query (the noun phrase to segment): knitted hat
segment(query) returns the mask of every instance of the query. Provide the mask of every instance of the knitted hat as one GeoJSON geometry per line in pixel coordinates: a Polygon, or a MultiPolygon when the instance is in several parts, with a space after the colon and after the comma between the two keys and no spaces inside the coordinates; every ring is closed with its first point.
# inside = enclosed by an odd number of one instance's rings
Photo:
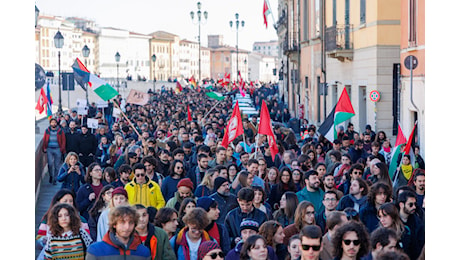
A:
{"type": "MultiPolygon", "coordinates": [[[[217,205],[217,202],[213,198],[206,196],[198,198],[196,206],[197,207],[203,208],[206,212],[208,212],[213,204],[217,205]]],[[[213,208],[215,208],[214,206],[213,208]]]]}
{"type": "Polygon", "coordinates": [[[240,227],[240,232],[245,229],[251,229],[257,232],[259,232],[259,223],[256,221],[252,219],[245,219],[241,222],[240,227]]]}
{"type": "Polygon", "coordinates": [[[112,197],[117,194],[119,194],[124,195],[128,200],[128,195],[126,191],[123,187],[118,187],[114,189],[112,193],[112,197]]]}
{"type": "Polygon", "coordinates": [[[206,254],[215,249],[221,249],[220,247],[216,242],[212,241],[206,241],[202,243],[201,243],[198,249],[198,259],[203,259],[206,255],[206,254]]]}
{"type": "Polygon", "coordinates": [[[193,182],[189,179],[191,178],[186,178],[182,179],[178,182],[177,187],[178,188],[182,186],[184,186],[190,188],[192,191],[194,187],[194,186],[193,182]]]}
{"type": "Polygon", "coordinates": [[[218,190],[222,185],[224,183],[229,181],[225,178],[220,176],[218,177],[214,180],[214,190],[218,190]]]}

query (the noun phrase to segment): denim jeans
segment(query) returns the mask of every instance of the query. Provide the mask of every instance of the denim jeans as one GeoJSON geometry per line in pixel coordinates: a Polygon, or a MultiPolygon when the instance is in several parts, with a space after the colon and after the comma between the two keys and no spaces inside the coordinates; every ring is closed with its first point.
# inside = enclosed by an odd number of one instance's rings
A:
{"type": "Polygon", "coordinates": [[[52,177],[53,182],[55,183],[57,178],[57,175],[62,164],[62,154],[59,148],[48,148],[47,150],[48,168],[49,176],[52,177]]]}

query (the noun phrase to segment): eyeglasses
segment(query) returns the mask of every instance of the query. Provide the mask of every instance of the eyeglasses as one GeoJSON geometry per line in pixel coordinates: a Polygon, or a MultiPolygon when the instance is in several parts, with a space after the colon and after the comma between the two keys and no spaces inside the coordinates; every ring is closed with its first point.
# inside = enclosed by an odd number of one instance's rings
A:
{"type": "Polygon", "coordinates": [[[98,168],[96,168],[91,171],[98,172],[102,172],[102,169],[98,168]]]}
{"type": "Polygon", "coordinates": [[[314,252],[315,251],[319,251],[321,247],[321,245],[310,245],[302,244],[301,246],[303,250],[307,251],[311,249],[309,248],[312,248],[314,252]]]}
{"type": "Polygon", "coordinates": [[[306,215],[314,215],[315,214],[314,210],[313,212],[306,212],[306,215]]]}
{"type": "Polygon", "coordinates": [[[183,169],[183,167],[179,166],[174,167],[178,169],[183,169]]]}
{"type": "Polygon", "coordinates": [[[352,240],[344,239],[343,242],[346,243],[344,244],[348,246],[349,245],[352,243],[354,243],[352,244],[356,246],[360,245],[360,240],[352,240]]]}
{"type": "Polygon", "coordinates": [[[333,198],[327,198],[325,199],[324,200],[324,201],[329,202],[337,201],[337,199],[333,198]]]}
{"type": "Polygon", "coordinates": [[[207,255],[211,257],[211,259],[215,259],[219,256],[220,258],[224,258],[225,256],[223,252],[222,251],[218,252],[215,252],[209,255],[207,255]]]}

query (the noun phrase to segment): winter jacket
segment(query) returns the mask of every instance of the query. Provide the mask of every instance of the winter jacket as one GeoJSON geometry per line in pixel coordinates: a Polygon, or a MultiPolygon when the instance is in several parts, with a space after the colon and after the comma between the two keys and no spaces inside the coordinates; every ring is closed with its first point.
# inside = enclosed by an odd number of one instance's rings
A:
{"type": "Polygon", "coordinates": [[[65,134],[66,142],[66,151],[67,153],[72,152],[76,152],[77,154],[78,148],[78,140],[80,133],[78,130],[73,131],[75,132],[69,132],[65,134]]]}
{"type": "Polygon", "coordinates": [[[379,227],[379,223],[380,223],[378,216],[378,212],[375,206],[370,204],[371,203],[367,203],[362,207],[360,208],[359,215],[361,221],[366,227],[369,234],[377,228],[379,227]]]}
{"type": "Polygon", "coordinates": [[[165,201],[161,192],[160,186],[155,182],[148,179],[148,177],[145,177],[147,182],[140,186],[136,181],[136,177],[132,181],[125,185],[125,190],[127,191],[129,203],[132,205],[137,204],[141,204],[147,207],[151,206],[159,209],[165,206],[165,201]]]}
{"type": "Polygon", "coordinates": [[[112,232],[107,232],[102,241],[94,243],[89,247],[87,251],[86,260],[116,260],[120,259],[145,260],[151,259],[150,253],[148,248],[143,245],[139,236],[135,231],[133,235],[130,239],[127,247],[119,241],[112,232]]]}
{"type": "Polygon", "coordinates": [[[161,188],[161,191],[165,200],[166,201],[167,201],[173,197],[176,190],[177,192],[177,185],[180,180],[181,179],[175,179],[170,176],[167,176],[163,181],[161,188]]]}
{"type": "Polygon", "coordinates": [[[344,209],[349,207],[354,208],[355,202],[355,200],[358,204],[360,209],[367,203],[367,196],[364,196],[360,199],[359,200],[355,199],[353,195],[349,194],[344,196],[340,199],[340,200],[336,208],[339,211],[343,211],[344,209]]]}
{"type": "MultiPolygon", "coordinates": [[[[173,197],[167,201],[165,207],[173,208],[179,211],[180,206],[182,202],[184,199],[180,197],[179,193],[177,192],[175,192],[173,197]]],[[[196,201],[197,200],[194,196],[190,197],[196,201]]]]}
{"type": "Polygon", "coordinates": [[[69,189],[77,193],[77,192],[81,185],[85,184],[85,168],[82,163],[78,162],[77,163],[78,166],[80,170],[80,176],[77,172],[73,171],[72,170],[69,174],[68,171],[70,167],[67,163],[64,162],[61,167],[58,174],[57,179],[57,181],[62,182],[63,182],[61,189],[65,189],[63,188],[69,189]]]}
{"type": "MultiPolygon", "coordinates": [[[[86,219],[89,219],[89,215],[88,211],[92,208],[96,199],[90,201],[89,198],[88,198],[90,194],[94,192],[94,191],[90,184],[87,183],[79,188],[76,195],[76,204],[81,216],[82,216],[86,219]]],[[[101,181],[103,186],[107,185],[106,181],[101,181]]]]}
{"type": "MultiPolygon", "coordinates": [[[[187,242],[186,235],[187,230],[188,232],[188,227],[185,227],[179,231],[177,235],[173,236],[170,240],[170,244],[174,251],[178,260],[190,260],[190,251],[189,246],[187,242]]],[[[203,231],[201,240],[200,244],[204,243],[206,241],[216,241],[205,231],[203,231]]]]}
{"type": "MultiPolygon", "coordinates": [[[[57,129],[57,138],[59,146],[61,153],[65,154],[66,152],[66,140],[64,131],[58,126],[57,129]]],[[[48,144],[50,136],[51,126],[45,130],[45,132],[43,138],[43,144],[42,149],[44,150],[48,148],[48,144]]]]}
{"type": "Polygon", "coordinates": [[[253,208],[252,212],[246,213],[242,212],[240,207],[237,207],[229,212],[226,217],[225,220],[225,226],[228,230],[232,245],[233,244],[236,237],[240,237],[241,236],[240,231],[240,225],[243,220],[249,218],[254,220],[259,223],[259,227],[263,223],[268,220],[268,218],[266,214],[262,211],[256,208],[253,208]]]}
{"type": "Polygon", "coordinates": [[[218,203],[218,208],[220,212],[219,217],[216,221],[216,222],[220,224],[224,224],[225,218],[228,212],[239,206],[238,205],[237,198],[234,194],[224,195],[217,192],[216,192],[209,196],[217,201],[217,205],[218,203]]]}
{"type": "Polygon", "coordinates": [[[194,193],[195,196],[198,197],[209,196],[213,193],[212,192],[206,185],[202,185],[200,184],[196,189],[194,193]]]}
{"type": "Polygon", "coordinates": [[[148,234],[146,240],[142,243],[150,250],[151,258],[153,260],[175,260],[176,258],[175,254],[169,242],[168,236],[166,232],[162,229],[158,227],[156,227],[150,223],[148,223],[148,234]]]}
{"type": "Polygon", "coordinates": [[[224,225],[216,223],[217,222],[213,221],[205,228],[205,231],[213,238],[213,240],[214,238],[221,248],[224,254],[227,254],[230,250],[230,241],[229,237],[228,232],[224,225]]]}

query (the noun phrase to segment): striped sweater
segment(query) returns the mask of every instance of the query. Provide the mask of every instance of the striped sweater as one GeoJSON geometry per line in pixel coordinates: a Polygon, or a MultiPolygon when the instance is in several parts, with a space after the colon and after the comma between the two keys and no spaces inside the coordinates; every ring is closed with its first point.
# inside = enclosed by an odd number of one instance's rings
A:
{"type": "Polygon", "coordinates": [[[44,259],[84,259],[86,250],[92,242],[92,240],[88,233],[81,228],[79,234],[73,234],[72,231],[67,232],[59,236],[50,235],[45,246],[45,250],[44,259]]]}

